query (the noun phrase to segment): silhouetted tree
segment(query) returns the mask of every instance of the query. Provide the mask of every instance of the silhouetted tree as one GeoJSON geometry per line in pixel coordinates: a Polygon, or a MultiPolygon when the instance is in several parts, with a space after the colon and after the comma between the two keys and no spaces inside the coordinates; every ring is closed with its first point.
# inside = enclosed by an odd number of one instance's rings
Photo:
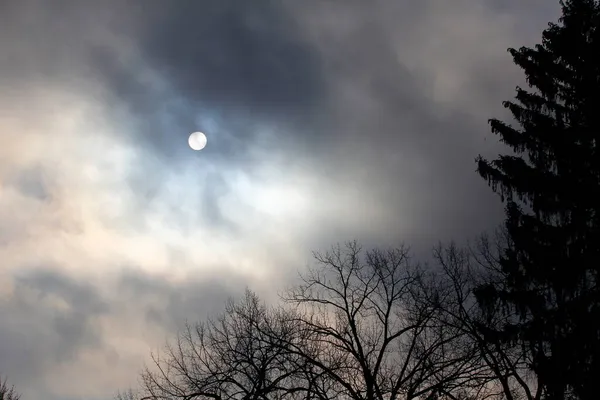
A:
{"type": "Polygon", "coordinates": [[[135,390],[131,389],[121,392],[121,391],[117,393],[116,397],[115,395],[115,400],[140,400],[141,396],[142,395],[138,392],[134,391],[135,390]]]}
{"type": "Polygon", "coordinates": [[[461,383],[468,382],[474,372],[471,349],[457,345],[460,333],[436,322],[437,308],[430,305],[436,300],[425,301],[435,293],[423,271],[411,264],[407,248],[403,247],[387,251],[374,250],[363,253],[357,242],[351,242],[343,250],[339,246],[324,254],[316,253],[317,266],[302,276],[302,283],[289,291],[284,300],[296,308],[305,340],[296,345],[291,345],[289,349],[304,358],[330,385],[331,392],[324,398],[342,398],[358,400],[382,400],[440,398],[450,395],[460,389],[461,383]]]}
{"type": "Polygon", "coordinates": [[[0,377],[0,400],[18,400],[21,398],[20,394],[19,394],[15,391],[14,386],[8,386],[8,382],[7,379],[0,377]]]}
{"type": "Polygon", "coordinates": [[[165,356],[153,356],[154,366],[145,370],[142,375],[142,391],[126,392],[116,397],[121,400],[167,399],[264,400],[328,400],[332,399],[375,400],[448,399],[472,400],[469,391],[478,382],[481,365],[477,360],[478,351],[463,341],[464,334],[457,328],[441,324],[438,281],[410,263],[407,248],[384,251],[374,250],[363,253],[357,243],[353,241],[343,251],[339,246],[325,254],[315,253],[317,265],[309,270],[300,283],[287,292],[282,307],[265,307],[251,291],[240,301],[231,301],[219,318],[191,326],[187,325],[174,344],[167,345],[165,356]]]}
{"type": "Polygon", "coordinates": [[[597,398],[597,380],[600,375],[600,291],[598,287],[600,268],[600,112],[600,6],[597,0],[571,0],[562,2],[562,16],[558,24],[551,24],[543,33],[543,42],[533,48],[509,49],[515,63],[524,70],[531,90],[517,88],[516,102],[504,102],[518,123],[519,128],[493,118],[490,122],[492,130],[513,150],[513,154],[502,155],[493,162],[478,158],[478,171],[506,201],[506,228],[511,241],[500,258],[501,271],[504,275],[503,285],[485,285],[477,292],[481,303],[493,309],[501,303],[518,314],[519,319],[508,321],[503,327],[491,326],[485,339],[519,342],[529,354],[531,361],[530,367],[538,376],[546,399],[597,398]]]}
{"type": "Polygon", "coordinates": [[[522,347],[512,342],[499,340],[489,333],[501,330],[519,316],[507,309],[502,309],[501,304],[495,303],[489,308],[484,308],[477,301],[474,294],[476,289],[483,286],[501,287],[504,279],[498,257],[498,249],[505,248],[506,238],[500,231],[495,241],[490,241],[487,235],[482,236],[474,249],[460,248],[452,243],[446,246],[438,245],[434,251],[434,257],[441,269],[437,275],[438,283],[437,288],[439,295],[437,304],[431,304],[439,309],[436,318],[444,330],[456,330],[463,336],[456,344],[472,349],[472,363],[474,372],[470,380],[462,383],[463,398],[474,399],[501,399],[514,400],[518,399],[535,400],[539,399],[541,394],[540,387],[535,376],[531,376],[528,369],[529,355],[522,347]]]}
{"type": "Polygon", "coordinates": [[[218,400],[241,399],[281,399],[294,397],[306,387],[306,382],[295,383],[295,379],[302,381],[302,366],[297,356],[289,356],[281,342],[294,343],[297,330],[289,322],[294,320],[275,310],[270,310],[260,302],[256,295],[248,291],[245,297],[239,302],[229,301],[225,311],[217,319],[191,326],[187,324],[185,329],[179,334],[175,343],[167,345],[165,356],[153,356],[154,366],[142,372],[142,389],[140,393],[127,392],[121,395],[120,399],[176,399],[187,400],[205,398],[218,400]]]}

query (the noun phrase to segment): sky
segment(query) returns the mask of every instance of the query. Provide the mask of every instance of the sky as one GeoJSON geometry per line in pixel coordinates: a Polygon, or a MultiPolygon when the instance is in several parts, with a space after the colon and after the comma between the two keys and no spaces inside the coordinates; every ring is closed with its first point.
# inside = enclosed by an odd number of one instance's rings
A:
{"type": "Polygon", "coordinates": [[[505,49],[538,43],[543,29],[558,17],[558,2],[543,0],[296,1],[184,0],[0,0],[0,372],[28,399],[67,400],[104,400],[136,383],[139,372],[151,353],[172,337],[185,320],[198,321],[221,310],[226,300],[250,287],[269,303],[312,262],[311,253],[354,238],[367,247],[409,245],[416,259],[426,260],[437,241],[466,242],[501,222],[502,204],[475,171],[477,154],[493,157],[503,150],[486,125],[489,117],[507,117],[500,102],[510,99],[523,77],[505,49]],[[209,145],[197,153],[188,147],[187,136],[197,129],[206,133],[209,145]]]}

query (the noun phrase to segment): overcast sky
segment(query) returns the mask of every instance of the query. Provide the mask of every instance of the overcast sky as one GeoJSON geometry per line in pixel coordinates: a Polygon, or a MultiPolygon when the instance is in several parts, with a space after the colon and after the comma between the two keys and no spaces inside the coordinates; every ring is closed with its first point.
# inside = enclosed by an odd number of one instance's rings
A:
{"type": "Polygon", "coordinates": [[[288,1],[116,0],[0,0],[0,369],[27,399],[66,400],[103,400],[133,384],[150,351],[159,348],[186,318],[196,321],[221,308],[225,300],[249,287],[269,301],[311,261],[311,252],[354,238],[369,246],[410,245],[418,257],[425,257],[438,240],[466,241],[500,222],[502,206],[475,172],[474,159],[479,153],[492,156],[501,150],[486,124],[487,118],[506,115],[501,105],[524,79],[505,49],[537,43],[546,24],[558,16],[558,2],[543,0],[288,1]],[[195,129],[207,133],[208,147],[197,153],[188,148],[187,137],[195,129]]]}

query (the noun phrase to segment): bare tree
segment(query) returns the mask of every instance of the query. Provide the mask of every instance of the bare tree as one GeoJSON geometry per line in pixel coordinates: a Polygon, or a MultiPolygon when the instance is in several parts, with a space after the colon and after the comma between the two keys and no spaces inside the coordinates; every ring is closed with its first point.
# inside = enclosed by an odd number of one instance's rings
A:
{"type": "Polygon", "coordinates": [[[453,243],[447,246],[438,245],[433,254],[441,267],[441,272],[438,276],[438,289],[443,300],[436,305],[440,311],[436,316],[444,330],[453,330],[462,334],[462,345],[476,351],[472,356],[472,363],[477,366],[477,371],[468,384],[463,384],[465,395],[473,399],[492,398],[512,400],[539,400],[541,395],[540,387],[528,372],[531,360],[527,358],[527,352],[518,346],[502,340],[494,335],[497,329],[506,325],[516,316],[501,309],[501,303],[484,303],[478,298],[481,288],[489,289],[503,284],[504,277],[498,263],[498,254],[509,245],[503,231],[498,231],[492,242],[487,235],[482,236],[474,249],[459,248],[453,243]]]}
{"type": "Polygon", "coordinates": [[[6,378],[4,378],[0,377],[0,400],[18,400],[21,398],[20,394],[19,394],[15,391],[14,386],[8,386],[8,382],[6,378]]]}
{"type": "Polygon", "coordinates": [[[493,339],[484,328],[505,322],[506,314],[494,312],[495,304],[487,308],[477,301],[475,289],[498,278],[491,244],[482,239],[477,252],[462,251],[453,245],[436,248],[435,255],[441,269],[425,269],[411,263],[407,247],[363,252],[356,242],[348,243],[344,249],[339,246],[324,254],[314,253],[317,264],[301,276],[301,282],[282,295],[284,303],[278,307],[267,307],[250,291],[239,301],[230,301],[221,316],[193,326],[188,324],[162,356],[153,356],[154,365],[142,373],[142,389],[139,393],[127,392],[117,398],[121,400],[169,399],[262,400],[322,400],[339,399],[362,400],[521,400],[540,400],[526,372],[527,362],[519,348],[493,339]]]}
{"type": "Polygon", "coordinates": [[[302,276],[302,283],[284,295],[284,300],[295,307],[305,340],[297,346],[292,344],[288,350],[304,357],[311,366],[329,382],[330,387],[326,397],[345,398],[360,400],[387,400],[424,398],[442,393],[453,393],[456,389],[454,383],[471,375],[469,354],[460,354],[453,350],[453,343],[461,337],[451,330],[443,330],[434,317],[438,309],[432,306],[433,300],[423,300],[437,293],[428,286],[434,280],[427,280],[423,271],[410,263],[408,248],[403,247],[386,251],[374,250],[363,253],[357,242],[351,242],[343,249],[339,246],[324,254],[314,253],[318,265],[302,276]]]}
{"type": "Polygon", "coordinates": [[[132,390],[134,389],[130,389],[122,392],[118,392],[116,396],[115,395],[115,400],[139,400],[142,396],[139,392],[132,390]]]}
{"type": "MultiPolygon", "coordinates": [[[[295,328],[290,324],[291,318],[286,318],[275,310],[270,310],[260,302],[256,295],[248,291],[240,302],[229,301],[225,312],[216,319],[210,319],[205,323],[199,323],[192,327],[188,323],[178,337],[175,343],[167,345],[165,356],[153,355],[154,369],[146,368],[142,375],[142,392],[141,399],[183,399],[211,398],[217,400],[240,399],[280,399],[296,396],[307,385],[294,382],[301,379],[299,358],[288,355],[282,343],[294,342],[295,328]]],[[[130,394],[120,398],[136,398],[130,394]]]]}

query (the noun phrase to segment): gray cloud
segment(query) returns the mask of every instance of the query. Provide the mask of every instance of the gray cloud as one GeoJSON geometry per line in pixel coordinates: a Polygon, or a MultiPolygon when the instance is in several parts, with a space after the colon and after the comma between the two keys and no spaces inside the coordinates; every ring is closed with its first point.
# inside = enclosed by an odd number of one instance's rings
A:
{"type": "Polygon", "coordinates": [[[0,328],[0,370],[13,376],[17,384],[39,379],[46,369],[76,360],[80,351],[85,348],[102,346],[102,333],[95,324],[95,318],[110,312],[109,305],[101,299],[91,286],[75,281],[68,277],[54,272],[48,269],[34,270],[21,276],[14,281],[13,295],[0,303],[0,318],[3,322],[0,328]]]}
{"type": "Polygon", "coordinates": [[[144,59],[167,77],[174,88],[188,99],[194,99],[200,102],[222,104],[223,108],[239,111],[257,112],[264,118],[290,117],[302,110],[315,107],[322,92],[322,85],[319,67],[320,60],[308,43],[303,39],[297,23],[277,1],[263,1],[252,3],[241,3],[233,1],[211,2],[184,1],[176,7],[168,7],[164,3],[154,1],[149,7],[151,15],[142,33],[141,50],[144,59]]]}
{"type": "MultiPolygon", "coordinates": [[[[147,351],[159,346],[179,329],[186,320],[198,321],[222,309],[227,299],[242,294],[246,284],[234,277],[226,279],[216,278],[208,282],[192,281],[182,284],[173,284],[135,269],[126,269],[113,282],[115,290],[111,296],[95,285],[79,281],[48,268],[28,270],[15,280],[13,294],[0,303],[0,318],[3,322],[0,329],[0,372],[10,374],[11,380],[26,394],[34,398],[36,393],[48,393],[51,399],[57,387],[43,379],[49,368],[60,372],[69,365],[80,363],[84,368],[83,372],[90,371],[82,355],[93,351],[105,358],[99,362],[104,368],[117,365],[126,361],[125,349],[106,339],[131,325],[132,320],[137,328],[158,339],[147,351]],[[100,323],[103,318],[108,318],[107,323],[100,323]]],[[[139,363],[126,373],[131,383],[135,383],[135,373],[143,366],[139,363]]],[[[105,394],[113,393],[117,388],[103,388],[105,394]]],[[[99,388],[90,388],[91,397],[99,388]]],[[[96,373],[108,374],[105,370],[96,373]]]]}
{"type": "Polygon", "coordinates": [[[25,196],[33,198],[42,201],[47,200],[50,195],[49,190],[46,184],[43,170],[38,167],[34,167],[24,170],[18,171],[16,175],[9,178],[9,182],[21,193],[25,196]]]}
{"type": "Polygon", "coordinates": [[[310,260],[310,250],[328,248],[332,243],[357,238],[367,246],[409,243],[421,259],[437,240],[464,240],[494,226],[501,219],[501,205],[474,171],[476,155],[501,151],[490,136],[486,118],[501,113],[500,101],[508,98],[522,78],[504,49],[536,42],[547,21],[555,18],[557,6],[546,2],[445,0],[407,2],[179,1],[175,5],[158,0],[141,1],[13,0],[0,2],[0,110],[0,160],[0,334],[0,369],[30,398],[99,400],[132,383],[150,350],[157,348],[187,319],[200,319],[221,308],[227,296],[239,294],[247,284],[269,299],[310,260]],[[188,150],[185,136],[194,129],[207,131],[210,146],[198,154],[188,150]],[[26,265],[48,265],[43,269],[26,269],[26,265]]]}
{"type": "Polygon", "coordinates": [[[125,2],[120,6],[135,13],[135,24],[126,19],[118,22],[120,28],[135,36],[130,48],[135,57],[121,57],[118,48],[107,46],[90,46],[89,63],[94,75],[114,99],[115,112],[128,111],[136,122],[136,139],[159,155],[168,157],[173,163],[175,157],[180,157],[185,146],[184,136],[193,128],[208,130],[216,123],[216,128],[211,133],[212,156],[242,163],[247,156],[247,148],[267,125],[278,124],[289,125],[306,123],[319,108],[324,97],[320,56],[303,37],[301,29],[279,2],[262,1],[249,4],[230,1],[216,2],[183,1],[175,8],[161,1],[148,1],[139,9],[134,2],[125,2]],[[152,78],[144,78],[143,68],[148,68],[152,78]]]}
{"type": "Polygon", "coordinates": [[[170,332],[174,332],[181,328],[187,320],[193,323],[222,310],[228,298],[242,294],[246,284],[236,277],[222,278],[216,278],[206,282],[197,282],[191,281],[177,285],[170,284],[164,281],[130,269],[123,275],[118,284],[118,288],[122,301],[137,304],[136,309],[140,305],[146,305],[143,313],[145,321],[150,325],[156,325],[162,329],[166,329],[170,332]]]}

